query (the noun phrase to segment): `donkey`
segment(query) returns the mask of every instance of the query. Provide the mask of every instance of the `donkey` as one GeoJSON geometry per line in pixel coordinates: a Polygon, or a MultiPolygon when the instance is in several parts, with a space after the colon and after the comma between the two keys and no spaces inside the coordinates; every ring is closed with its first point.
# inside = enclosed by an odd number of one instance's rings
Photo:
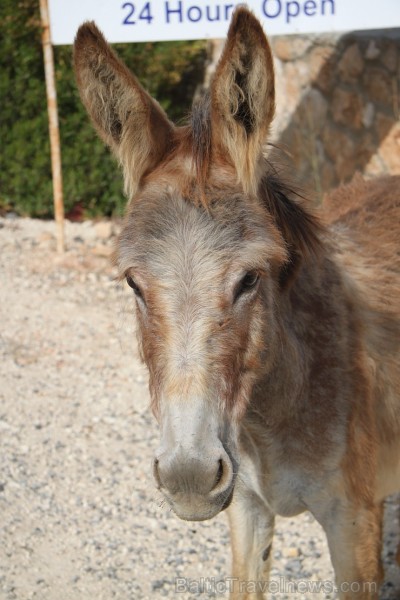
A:
{"type": "Polygon", "coordinates": [[[193,109],[188,125],[175,127],[107,43],[93,22],[82,25],[75,40],[75,69],[82,100],[101,137],[110,146],[122,166],[129,205],[115,255],[120,274],[135,293],[140,351],[149,371],[151,405],[160,427],[161,442],[154,460],[154,480],[175,513],[184,520],[205,520],[228,508],[233,554],[232,600],[264,598],[262,583],[268,582],[275,515],[292,516],[309,509],[326,531],[340,599],[376,599],[383,572],[380,561],[383,499],[400,488],[400,316],[399,177],[365,183],[360,176],[331,195],[321,216],[314,214],[306,204],[282,179],[263,153],[275,107],[273,57],[261,25],[248,9],[239,7],[232,18],[226,44],[208,94],[193,109]]]}

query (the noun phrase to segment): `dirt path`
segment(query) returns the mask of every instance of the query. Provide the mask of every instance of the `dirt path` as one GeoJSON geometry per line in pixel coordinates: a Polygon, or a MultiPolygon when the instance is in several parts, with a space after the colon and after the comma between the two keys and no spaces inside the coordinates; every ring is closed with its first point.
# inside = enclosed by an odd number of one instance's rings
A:
{"type": "MultiPolygon", "coordinates": [[[[69,252],[61,259],[54,254],[53,223],[19,219],[0,219],[0,529],[0,600],[145,600],[165,597],[178,599],[227,597],[230,556],[225,514],[205,523],[181,523],[162,502],[152,481],[151,460],[157,441],[157,428],[149,411],[146,374],[137,357],[130,292],[114,281],[108,258],[111,246],[110,225],[68,224],[69,252]]],[[[274,548],[273,580],[276,588],[269,597],[281,600],[334,598],[334,593],[288,593],[288,581],[333,581],[325,539],[318,524],[307,514],[292,520],[279,520],[274,548]]],[[[398,531],[394,505],[389,505],[385,552],[393,554],[398,531]]],[[[400,571],[392,566],[382,599],[393,600],[400,597],[400,571]]]]}

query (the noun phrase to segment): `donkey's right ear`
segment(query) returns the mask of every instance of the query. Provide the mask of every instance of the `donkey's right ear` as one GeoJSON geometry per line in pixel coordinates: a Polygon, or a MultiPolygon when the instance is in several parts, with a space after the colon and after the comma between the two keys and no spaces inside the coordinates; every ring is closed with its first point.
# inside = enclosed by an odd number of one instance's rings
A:
{"type": "Polygon", "coordinates": [[[135,193],[143,176],[160,162],[166,151],[172,137],[173,127],[160,107],[142,87],[134,76],[111,48],[93,22],[88,22],[79,27],[74,46],[74,63],[77,82],[82,100],[101,138],[110,146],[123,168],[126,192],[130,197],[135,193]]]}

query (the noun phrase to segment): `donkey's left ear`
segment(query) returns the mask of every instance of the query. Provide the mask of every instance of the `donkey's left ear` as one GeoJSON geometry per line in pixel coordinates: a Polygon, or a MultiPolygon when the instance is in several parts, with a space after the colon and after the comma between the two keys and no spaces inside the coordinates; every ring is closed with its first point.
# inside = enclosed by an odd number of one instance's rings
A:
{"type": "Polygon", "coordinates": [[[230,159],[245,190],[249,192],[255,192],[258,186],[257,167],[262,155],[262,150],[275,109],[275,96],[273,58],[267,39],[259,22],[247,8],[239,8],[234,14],[223,53],[216,70],[211,88],[211,99],[213,148],[218,148],[220,156],[230,159]]]}

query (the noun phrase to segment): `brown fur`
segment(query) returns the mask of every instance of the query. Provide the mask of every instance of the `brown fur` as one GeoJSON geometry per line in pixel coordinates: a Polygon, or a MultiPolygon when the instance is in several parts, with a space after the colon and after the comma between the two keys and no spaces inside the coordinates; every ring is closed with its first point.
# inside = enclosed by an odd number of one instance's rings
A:
{"type": "Polygon", "coordinates": [[[111,49],[94,23],[87,23],[80,28],[75,41],[75,69],[82,100],[86,107],[100,136],[111,148],[117,156],[124,170],[126,190],[128,195],[133,195],[142,176],[157,164],[171,144],[172,128],[160,107],[143,89],[132,74],[111,49]]]}
{"type": "Polygon", "coordinates": [[[184,519],[208,519],[229,505],[235,584],[233,599],[262,598],[261,592],[243,591],[241,584],[268,578],[274,514],[291,515],[309,509],[326,530],[338,584],[355,583],[360,591],[340,590],[340,598],[375,599],[382,576],[380,557],[383,497],[400,488],[400,254],[399,250],[400,178],[365,182],[359,177],[327,198],[320,216],[278,176],[263,154],[263,146],[274,111],[274,76],[270,49],[260,25],[247,9],[236,10],[209,95],[194,108],[190,123],[177,129],[114,54],[93,24],[85,24],[78,33],[75,52],[78,86],[96,127],[122,163],[130,200],[115,259],[119,269],[136,291],[139,341],[143,358],[149,369],[152,406],[161,426],[161,444],[153,466],[157,484],[176,513],[184,519]]]}

